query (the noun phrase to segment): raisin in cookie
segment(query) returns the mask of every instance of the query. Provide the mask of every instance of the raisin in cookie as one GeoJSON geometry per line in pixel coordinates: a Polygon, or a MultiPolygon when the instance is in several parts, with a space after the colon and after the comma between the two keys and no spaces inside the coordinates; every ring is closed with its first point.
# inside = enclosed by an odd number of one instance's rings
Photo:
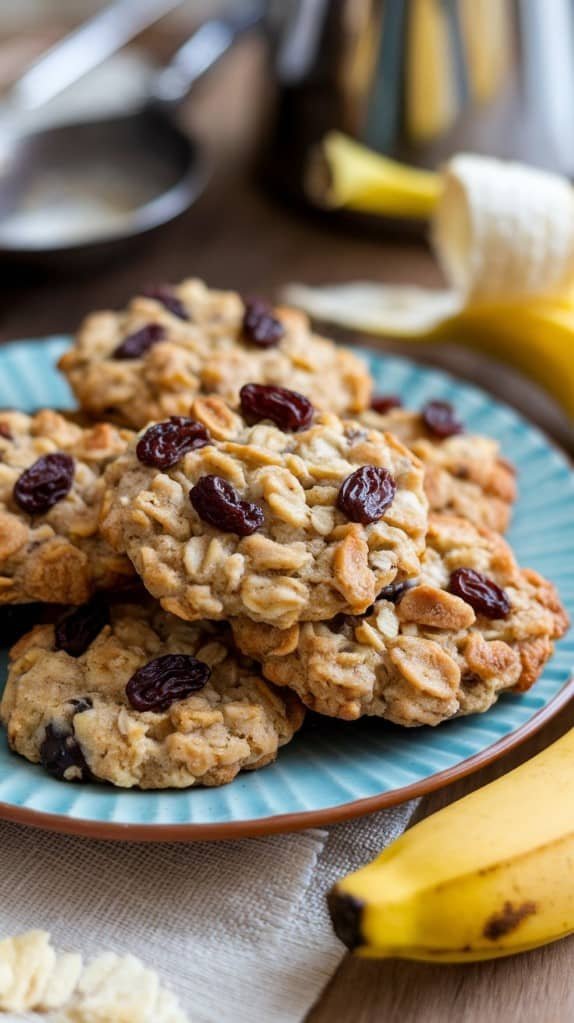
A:
{"type": "MultiPolygon", "coordinates": [[[[464,434],[453,410],[445,402],[429,402],[420,414],[401,408],[393,408],[385,412],[370,409],[359,416],[360,421],[370,428],[392,432],[421,459],[425,468],[425,489],[432,510],[460,515],[481,526],[504,532],[508,527],[513,504],[516,498],[516,477],[512,466],[501,456],[499,446],[494,439],[479,435],[464,434]]],[[[379,405],[384,408],[384,398],[379,405]]],[[[374,399],[374,406],[380,403],[374,399]]]]}
{"type": "Polygon", "coordinates": [[[245,301],[236,293],[208,289],[202,282],[190,279],[175,287],[161,286],[135,298],[123,312],[98,312],[89,316],[80,329],[74,346],[61,358],[60,365],[84,410],[139,428],[151,421],[175,414],[188,414],[191,402],[199,394],[218,393],[235,405],[241,385],[250,381],[288,385],[308,395],[317,407],[338,413],[357,412],[369,406],[371,379],[362,361],[352,353],[312,333],[306,315],[287,308],[272,309],[260,300],[245,301]]]}
{"type": "Polygon", "coordinates": [[[415,586],[391,586],[382,592],[372,608],[362,617],[343,616],[330,622],[296,625],[286,631],[255,625],[245,619],[232,622],[238,647],[261,662],[265,676],[279,685],[292,687],[307,706],[323,714],[349,719],[372,714],[404,726],[435,725],[452,716],[487,711],[504,689],[526,690],[534,683],[553,650],[553,641],[563,634],[568,622],[554,587],[532,570],[520,570],[507,543],[499,535],[454,516],[432,514],[421,575],[415,586]]]}
{"type": "Polygon", "coordinates": [[[72,612],[56,626],[39,626],[20,640],[12,650],[8,679],[0,710],[11,748],[58,778],[69,781],[102,780],[121,787],[157,788],[220,785],[231,781],[240,770],[260,768],[275,759],[279,747],[288,742],[302,722],[303,710],[296,696],[277,691],[260,677],[259,667],[235,651],[227,625],[181,622],[151,602],[134,605],[87,605],[72,612]]]}
{"type": "Polygon", "coordinates": [[[242,389],[242,410],[249,421],[270,417],[251,426],[216,397],[195,402],[196,420],[180,417],[149,427],[107,471],[101,529],[113,547],[128,554],[148,590],[171,612],[189,620],[246,615],[255,621],[286,627],[298,621],[329,619],[339,612],[364,612],[384,586],[418,574],[427,521],[422,468],[417,459],[392,436],[365,429],[327,413],[315,413],[308,400],[285,389],[250,385],[242,389]]]}
{"type": "Polygon", "coordinates": [[[103,489],[103,473],[106,466],[123,451],[131,434],[104,423],[84,429],[55,412],[47,410],[31,416],[18,412],[0,412],[0,604],[16,604],[36,601],[79,604],[86,600],[94,590],[111,588],[132,577],[133,571],[128,560],[114,552],[98,532],[98,521],[103,489]]]}

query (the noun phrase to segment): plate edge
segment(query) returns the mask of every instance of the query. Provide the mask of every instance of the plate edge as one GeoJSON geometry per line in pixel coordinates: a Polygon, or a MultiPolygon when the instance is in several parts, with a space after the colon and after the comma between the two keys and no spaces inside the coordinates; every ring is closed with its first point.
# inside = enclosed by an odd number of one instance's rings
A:
{"type": "Polygon", "coordinates": [[[388,792],[323,809],[213,824],[208,823],[168,824],[142,824],[105,822],[46,813],[0,802],[0,819],[52,832],[102,840],[169,843],[177,842],[214,841],[256,837],[325,826],[368,815],[431,793],[465,777],[491,764],[522,745],[562,711],[574,695],[574,675],[572,675],[555,696],[521,726],[477,753],[442,771],[435,773],[420,781],[388,792]]]}

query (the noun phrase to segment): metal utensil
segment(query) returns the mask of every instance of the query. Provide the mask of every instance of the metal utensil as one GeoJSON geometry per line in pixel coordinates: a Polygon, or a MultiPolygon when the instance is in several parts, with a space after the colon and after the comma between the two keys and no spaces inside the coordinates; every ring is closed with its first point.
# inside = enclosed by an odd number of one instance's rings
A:
{"type": "Polygon", "coordinates": [[[155,77],[148,99],[141,108],[119,116],[105,117],[85,123],[76,122],[39,130],[18,130],[18,113],[35,108],[57,94],[157,17],[158,10],[176,6],[174,0],[160,0],[155,4],[123,0],[84,25],[41,59],[14,87],[3,115],[4,141],[0,154],[0,257],[61,268],[75,267],[120,254],[127,244],[169,222],[188,208],[205,186],[207,171],[197,142],[182,131],[175,116],[178,106],[198,79],[212,67],[240,35],[258,23],[261,17],[259,6],[237,16],[212,19],[203,24],[155,77]]]}
{"type": "Polygon", "coordinates": [[[36,61],[11,88],[3,102],[4,115],[15,115],[14,120],[24,114],[44,106],[67,88],[124,46],[128,42],[145,29],[181,4],[181,0],[117,0],[54,45],[36,61]]]}

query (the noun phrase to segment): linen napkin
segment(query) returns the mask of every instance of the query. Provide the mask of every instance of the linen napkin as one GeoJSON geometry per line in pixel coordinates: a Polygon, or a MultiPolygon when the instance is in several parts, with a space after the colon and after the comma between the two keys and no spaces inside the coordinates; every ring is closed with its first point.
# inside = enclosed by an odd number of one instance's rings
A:
{"type": "Polygon", "coordinates": [[[295,1023],[303,1019],[333,974],[345,950],[332,931],[325,906],[325,892],[337,878],[369,860],[407,826],[417,804],[413,803],[330,828],[230,842],[167,845],[105,842],[46,833],[5,822],[0,823],[0,938],[34,928],[49,930],[58,949],[83,952],[89,958],[104,950],[134,954],[158,971],[163,984],[177,994],[192,1023],[295,1023]]]}

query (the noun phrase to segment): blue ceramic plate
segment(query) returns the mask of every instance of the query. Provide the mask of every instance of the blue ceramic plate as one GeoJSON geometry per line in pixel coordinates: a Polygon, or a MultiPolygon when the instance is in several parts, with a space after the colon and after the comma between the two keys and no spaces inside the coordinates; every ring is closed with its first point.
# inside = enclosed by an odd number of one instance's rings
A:
{"type": "MultiPolygon", "coordinates": [[[[487,714],[453,721],[434,729],[402,730],[370,718],[352,724],[314,719],[281,753],[277,762],[261,771],[241,775],[231,784],[222,788],[148,793],[95,785],[76,786],[52,780],[43,771],[9,752],[3,734],[0,738],[0,816],[59,831],[129,839],[180,840],[237,836],[320,825],[371,811],[436,788],[485,764],[525,739],[563,706],[574,690],[569,681],[574,665],[574,637],[571,632],[558,646],[556,654],[535,687],[523,696],[505,695],[487,714]]],[[[510,536],[520,561],[541,571],[558,585],[563,599],[574,619],[574,476],[565,457],[552,447],[541,433],[511,410],[477,389],[443,374],[400,359],[365,352],[381,392],[401,394],[406,405],[417,408],[429,397],[452,400],[463,415],[469,430],[496,436],[519,471],[520,497],[510,536]]],[[[0,348],[0,406],[15,406],[25,410],[42,406],[69,407],[73,404],[67,386],[54,369],[55,361],[68,342],[62,337],[38,342],[26,342],[0,348]]]]}

